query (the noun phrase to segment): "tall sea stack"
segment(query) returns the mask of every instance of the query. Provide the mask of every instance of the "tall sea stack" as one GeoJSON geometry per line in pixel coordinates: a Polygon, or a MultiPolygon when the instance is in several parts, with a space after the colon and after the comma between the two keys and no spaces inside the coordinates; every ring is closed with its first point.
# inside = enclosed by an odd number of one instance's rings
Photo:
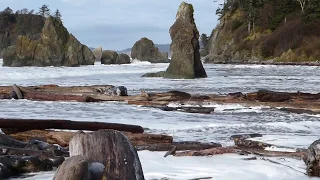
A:
{"type": "Polygon", "coordinates": [[[172,41],[170,48],[172,56],[170,64],[164,75],[164,78],[181,79],[186,79],[203,78],[207,77],[207,75],[200,59],[200,55],[199,48],[200,50],[199,39],[199,33],[196,26],[194,18],[194,10],[192,5],[185,2],[182,2],[178,10],[175,23],[171,26],[170,30],[170,34],[172,41]]]}

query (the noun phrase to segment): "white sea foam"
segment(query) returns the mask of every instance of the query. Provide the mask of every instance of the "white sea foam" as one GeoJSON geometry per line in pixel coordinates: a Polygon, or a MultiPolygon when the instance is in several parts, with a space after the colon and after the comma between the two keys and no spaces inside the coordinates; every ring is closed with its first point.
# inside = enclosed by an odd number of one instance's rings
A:
{"type": "MultiPolygon", "coordinates": [[[[142,151],[138,153],[142,164],[144,175],[147,180],[158,179],[183,180],[197,178],[211,177],[216,180],[233,180],[237,177],[236,179],[257,180],[289,179],[292,180],[310,180],[310,178],[304,175],[305,170],[305,166],[303,162],[298,160],[286,158],[287,159],[279,158],[266,158],[283,164],[283,165],[273,163],[259,159],[251,161],[246,161],[242,159],[253,156],[225,155],[218,155],[210,157],[176,157],[170,156],[166,158],[162,157],[166,152],[156,152],[142,151]],[[292,169],[286,166],[292,167],[292,169]]],[[[48,180],[53,178],[53,171],[51,174],[43,174],[28,178],[24,180],[31,180],[35,179],[40,180],[48,180]]],[[[313,179],[319,179],[318,177],[313,179]]]]}

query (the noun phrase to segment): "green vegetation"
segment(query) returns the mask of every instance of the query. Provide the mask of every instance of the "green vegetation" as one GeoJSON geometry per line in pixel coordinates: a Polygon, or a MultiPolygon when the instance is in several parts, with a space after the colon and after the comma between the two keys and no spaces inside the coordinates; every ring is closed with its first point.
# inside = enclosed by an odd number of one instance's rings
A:
{"type": "Polygon", "coordinates": [[[209,51],[215,57],[230,57],[234,59],[239,59],[245,61],[252,59],[262,59],[266,60],[273,59],[280,61],[313,61],[320,60],[320,55],[319,51],[320,47],[319,40],[320,42],[320,1],[316,0],[226,0],[224,4],[216,11],[220,18],[220,24],[215,31],[219,33],[216,39],[214,39],[214,33],[211,35],[209,51]]]}

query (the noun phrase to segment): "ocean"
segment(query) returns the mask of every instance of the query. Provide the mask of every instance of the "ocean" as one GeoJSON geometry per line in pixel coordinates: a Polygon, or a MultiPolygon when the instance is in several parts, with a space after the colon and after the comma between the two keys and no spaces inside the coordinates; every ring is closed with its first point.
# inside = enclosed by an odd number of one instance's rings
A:
{"type": "MultiPolygon", "coordinates": [[[[314,141],[320,138],[320,115],[294,114],[282,112],[274,108],[263,106],[245,106],[237,104],[209,104],[208,106],[216,107],[215,112],[211,114],[188,114],[181,112],[169,112],[116,102],[90,103],[66,102],[39,102],[23,100],[0,100],[0,117],[5,118],[64,119],[82,121],[93,121],[123,123],[141,125],[148,133],[166,134],[174,136],[174,141],[190,141],[215,142],[230,146],[234,143],[229,139],[231,135],[246,133],[260,133],[264,135],[259,141],[295,148],[306,148],[314,141]]],[[[83,85],[113,85],[118,86],[122,85],[127,87],[129,95],[139,94],[141,89],[147,92],[163,92],[173,90],[178,90],[196,94],[225,94],[233,92],[252,92],[261,89],[295,92],[299,91],[316,93],[320,93],[320,67],[306,66],[243,65],[224,65],[204,64],[209,78],[190,80],[174,80],[159,78],[142,78],[143,73],[162,71],[166,69],[169,64],[152,64],[145,62],[137,62],[127,65],[102,65],[98,63],[92,66],[72,67],[20,67],[16,68],[2,67],[2,60],[0,60],[0,86],[16,84],[24,86],[50,84],[57,84],[62,86],[83,85]]],[[[244,161],[242,156],[234,155],[221,155],[210,157],[171,157],[163,158],[164,152],[155,152],[141,151],[139,154],[146,179],[188,179],[206,177],[223,180],[240,179],[310,179],[300,172],[305,172],[305,166],[302,161],[291,159],[270,158],[273,160],[294,167],[294,170],[285,166],[268,162],[261,159],[254,161],[244,161]]],[[[42,173],[25,179],[52,179],[54,172],[42,173]]]]}

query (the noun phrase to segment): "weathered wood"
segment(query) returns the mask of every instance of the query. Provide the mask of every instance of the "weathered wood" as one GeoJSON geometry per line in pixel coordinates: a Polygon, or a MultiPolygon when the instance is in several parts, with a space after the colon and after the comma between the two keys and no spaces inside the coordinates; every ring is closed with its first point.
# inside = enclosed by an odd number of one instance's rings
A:
{"type": "Polygon", "coordinates": [[[285,157],[297,159],[302,160],[306,155],[306,153],[304,152],[295,152],[277,151],[270,151],[261,149],[249,148],[238,148],[242,151],[248,154],[251,154],[266,157],[285,157]]]}
{"type": "Polygon", "coordinates": [[[103,177],[103,179],[117,179],[140,180],[144,180],[144,176],[138,155],[134,147],[130,142],[121,132],[110,130],[103,130],[91,133],[86,133],[80,132],[73,137],[69,144],[70,152],[70,156],[82,155],[87,161],[94,162],[102,163],[105,167],[103,177]]]}
{"type": "Polygon", "coordinates": [[[36,129],[58,129],[79,130],[83,130],[96,131],[102,129],[110,129],[128,132],[137,133],[142,133],[145,131],[144,130],[141,126],[131,125],[113,123],[93,122],[78,121],[62,120],[46,120],[24,119],[10,119],[0,118],[0,128],[10,128],[23,129],[23,130],[27,129],[31,130],[36,129]]]}
{"type": "Polygon", "coordinates": [[[242,148],[249,148],[260,149],[264,149],[268,147],[275,146],[270,144],[257,141],[254,141],[243,138],[234,138],[234,142],[237,147],[242,148]]]}
{"type": "Polygon", "coordinates": [[[290,113],[303,114],[309,114],[313,115],[320,114],[320,112],[316,112],[311,110],[306,109],[294,108],[281,108],[278,110],[290,113]]]}
{"type": "Polygon", "coordinates": [[[17,176],[22,174],[25,173],[37,172],[42,171],[52,171],[53,169],[52,162],[48,159],[46,159],[42,160],[36,157],[32,156],[21,156],[23,157],[17,156],[0,156],[0,179],[3,179],[8,178],[12,176],[17,176]]]}
{"type": "Polygon", "coordinates": [[[320,140],[316,140],[318,141],[313,142],[309,147],[307,151],[307,153],[304,159],[304,161],[307,167],[306,170],[307,174],[310,176],[320,177],[320,140]]]}
{"type": "Polygon", "coordinates": [[[15,83],[12,87],[13,88],[13,92],[14,92],[18,99],[23,99],[24,98],[23,94],[20,89],[15,83]]]}
{"type": "Polygon", "coordinates": [[[240,150],[235,147],[214,147],[216,148],[212,148],[203,150],[189,151],[179,152],[174,155],[175,156],[208,156],[224,154],[236,153],[240,150]]]}
{"type": "Polygon", "coordinates": [[[230,138],[231,140],[240,139],[254,138],[258,137],[262,137],[264,135],[256,133],[251,133],[253,134],[242,134],[232,135],[230,138]]]}
{"type": "Polygon", "coordinates": [[[287,101],[291,99],[291,95],[289,93],[283,92],[277,92],[266,90],[259,90],[257,93],[257,100],[258,100],[262,102],[282,102],[287,101]]]}
{"type": "MultiPolygon", "coordinates": [[[[16,139],[21,141],[28,142],[35,139],[43,141],[52,144],[57,144],[63,147],[69,146],[69,142],[72,138],[77,132],[63,131],[38,130],[31,130],[29,131],[21,132],[13,134],[10,134],[10,136],[16,139]]],[[[130,141],[134,146],[140,146],[150,144],[168,144],[173,142],[173,138],[172,136],[164,135],[150,134],[146,133],[141,134],[137,133],[123,132],[123,133],[130,141]]]]}
{"type": "Polygon", "coordinates": [[[94,99],[89,96],[83,95],[77,95],[61,94],[42,92],[27,92],[29,93],[25,93],[24,98],[29,100],[46,101],[68,101],[85,102],[96,102],[99,100],[94,99]]]}
{"type": "Polygon", "coordinates": [[[172,150],[175,145],[177,151],[192,150],[201,150],[208,149],[216,147],[221,147],[221,144],[213,143],[209,143],[191,142],[174,142],[170,144],[148,144],[143,146],[139,146],[135,147],[140,151],[140,150],[159,151],[168,151],[172,150]]]}

